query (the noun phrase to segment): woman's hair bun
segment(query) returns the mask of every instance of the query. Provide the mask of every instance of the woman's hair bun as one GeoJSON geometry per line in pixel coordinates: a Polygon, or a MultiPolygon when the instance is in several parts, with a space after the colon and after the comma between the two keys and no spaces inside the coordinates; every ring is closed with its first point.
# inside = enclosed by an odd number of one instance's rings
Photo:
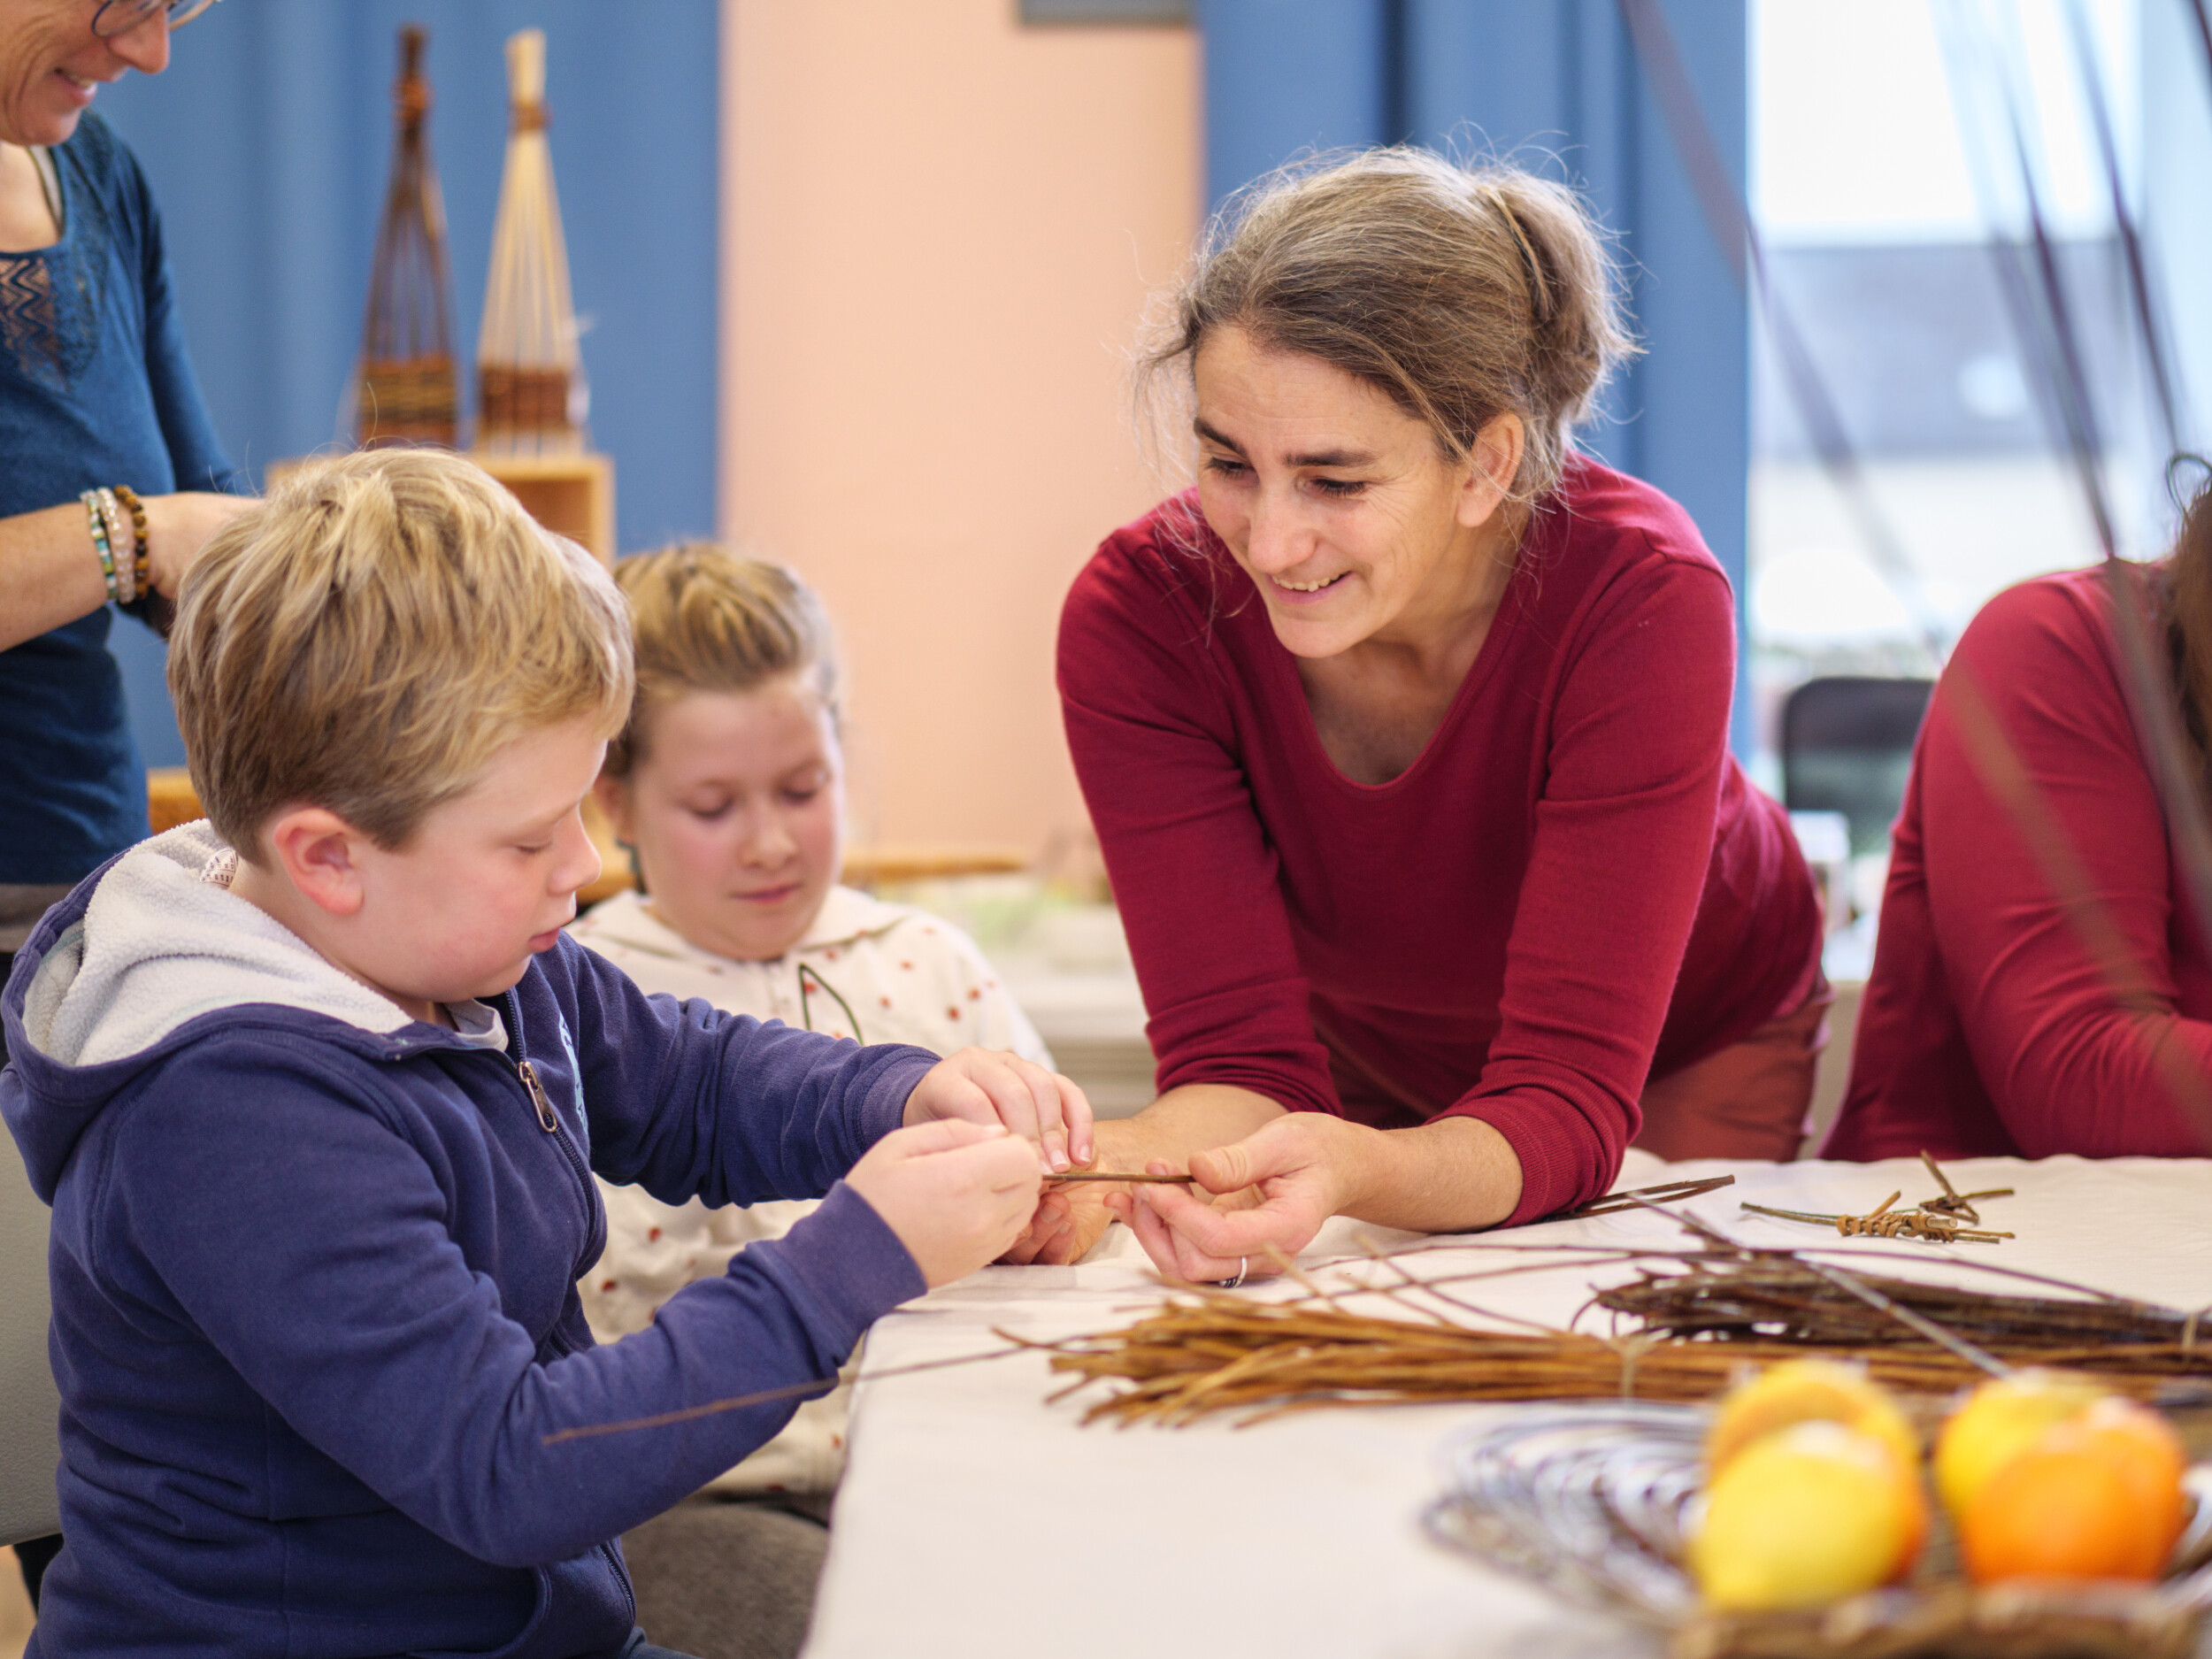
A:
{"type": "Polygon", "coordinates": [[[1505,162],[1459,163],[1419,148],[1398,147],[1310,159],[1274,173],[1236,193],[1214,217],[1156,340],[1138,358],[1141,391],[1171,365],[1187,366],[1209,332],[1240,327],[1267,348],[1320,358],[1381,388],[1402,408],[1431,426],[1448,452],[1464,457],[1484,426],[1502,412],[1519,415],[1527,436],[1515,495],[1532,500],[1556,485],[1575,424],[1586,419],[1610,372],[1636,349],[1624,323],[1618,274],[1593,217],[1572,188],[1505,162]]]}

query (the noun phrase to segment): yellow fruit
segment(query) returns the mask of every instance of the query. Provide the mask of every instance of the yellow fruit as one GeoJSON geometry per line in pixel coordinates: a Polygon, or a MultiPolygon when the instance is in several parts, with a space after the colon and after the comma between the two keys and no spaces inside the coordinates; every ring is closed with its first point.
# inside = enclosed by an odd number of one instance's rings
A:
{"type": "Polygon", "coordinates": [[[2026,1370],[1980,1386],[1948,1419],[1939,1438],[1933,1463],[1938,1495],[1955,1521],[1962,1520],[1983,1486],[2008,1463],[2026,1450],[2048,1429],[2090,1409],[2106,1392],[2085,1379],[2057,1371],[2026,1370]]]}
{"type": "Polygon", "coordinates": [[[1749,1610],[1816,1606],[1874,1588],[1908,1570],[1925,1531],[1925,1508],[1916,1480],[1899,1465],[1892,1448],[1872,1436],[1826,1421],[1805,1421],[1770,1432],[1737,1453],[1710,1480],[1705,1512],[1689,1549],[1690,1565],[1706,1601],[1715,1608],[1749,1610]]]}
{"type": "Polygon", "coordinates": [[[1919,1439],[1888,1395],[1859,1367],[1824,1359],[1801,1359],[1774,1365],[1734,1387],[1722,1401],[1705,1441],[1708,1469],[1716,1475],[1744,1448],[1774,1431],[1803,1421],[1832,1421],[1869,1435],[1891,1448],[1901,1471],[1909,1475],[1919,1461],[1919,1439]]]}

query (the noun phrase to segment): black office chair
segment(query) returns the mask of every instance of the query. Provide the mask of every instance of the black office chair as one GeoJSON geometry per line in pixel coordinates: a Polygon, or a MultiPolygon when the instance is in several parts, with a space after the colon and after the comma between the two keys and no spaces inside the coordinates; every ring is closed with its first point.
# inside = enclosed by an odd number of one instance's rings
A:
{"type": "Polygon", "coordinates": [[[1785,805],[1792,811],[1834,810],[1847,817],[1853,855],[1883,852],[1901,803],[1915,743],[1934,684],[1924,679],[1839,676],[1810,680],[1788,695],[1781,714],[1781,756],[1785,805]]]}

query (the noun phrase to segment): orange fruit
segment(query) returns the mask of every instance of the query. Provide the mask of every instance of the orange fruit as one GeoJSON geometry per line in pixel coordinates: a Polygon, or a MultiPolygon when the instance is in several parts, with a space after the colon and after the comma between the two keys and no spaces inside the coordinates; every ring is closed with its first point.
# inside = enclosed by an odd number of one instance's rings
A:
{"type": "Polygon", "coordinates": [[[2187,1504],[2182,1479],[2187,1459],[2177,1434],[2158,1412],[2124,1398],[2116,1397],[2097,1402],[2089,1410],[2052,1430],[2041,1444],[2052,1450],[2083,1450],[2106,1463],[2123,1480],[2138,1526],[2140,1551],[2130,1563],[2129,1577],[2154,1578],[2162,1571],[2187,1519],[2187,1504]]]}
{"type": "Polygon", "coordinates": [[[1955,1523],[1961,1523],[1984,1486],[2014,1458],[2035,1445],[2053,1425],[2081,1414],[2107,1395],[2105,1390],[2086,1379],[2059,1371],[2029,1369],[1978,1386],[1947,1421],[1936,1442],[1933,1470],[1939,1497],[1955,1523]]]}
{"type": "Polygon", "coordinates": [[[1743,1449],[1775,1431],[1802,1421],[1832,1421],[1869,1436],[1886,1447],[1908,1478],[1916,1470],[1919,1459],[1919,1439],[1891,1399],[1862,1367],[1824,1359],[1799,1359],[1773,1365],[1732,1387],[1718,1406],[1704,1447],[1709,1470],[1716,1476],[1743,1449]]]}
{"type": "Polygon", "coordinates": [[[2163,1469],[2164,1449],[2133,1424],[2106,1425],[2101,1430],[2070,1422],[2062,1425],[1990,1478],[1970,1503],[1960,1525],[1960,1542],[1967,1572],[1978,1584],[2016,1579],[2151,1579],[2158,1575],[2178,1529],[2178,1471],[2163,1469]],[[2170,1497],[2160,1489],[2170,1471],[2174,1486],[2170,1497]]]}

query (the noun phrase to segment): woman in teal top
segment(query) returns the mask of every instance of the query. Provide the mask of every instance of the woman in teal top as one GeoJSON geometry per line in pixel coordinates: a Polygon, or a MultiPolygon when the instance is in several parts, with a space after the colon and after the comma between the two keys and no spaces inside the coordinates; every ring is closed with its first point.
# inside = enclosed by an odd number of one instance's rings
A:
{"type": "Polygon", "coordinates": [[[208,535],[243,503],[230,494],[238,480],[217,441],[185,351],[157,212],[132,154],[88,108],[99,83],[166,67],[169,29],[209,0],[0,0],[0,959],[15,950],[44,909],[92,868],[147,833],[145,777],[127,723],[119,668],[108,649],[111,599],[134,597],[129,521],[110,557],[125,566],[111,587],[81,493],[123,485],[143,502],[151,603],[171,595],[208,535]]]}

